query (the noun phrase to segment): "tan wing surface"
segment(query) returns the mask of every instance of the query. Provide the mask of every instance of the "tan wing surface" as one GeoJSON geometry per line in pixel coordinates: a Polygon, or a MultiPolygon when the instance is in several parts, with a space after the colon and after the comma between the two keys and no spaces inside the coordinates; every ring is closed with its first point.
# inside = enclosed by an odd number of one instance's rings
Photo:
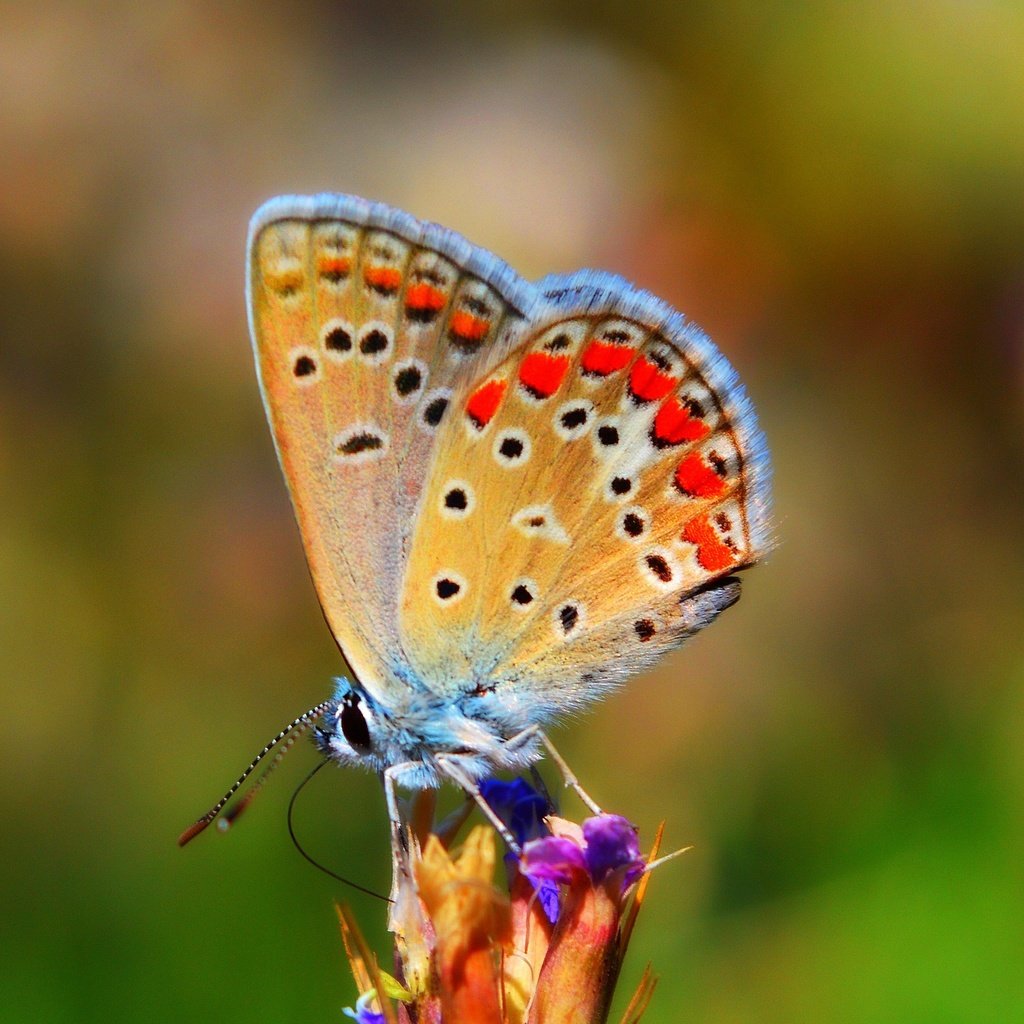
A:
{"type": "Polygon", "coordinates": [[[502,359],[515,344],[538,293],[497,260],[441,227],[422,223],[388,207],[344,196],[274,199],[255,215],[250,233],[249,286],[250,321],[262,391],[320,602],[332,631],[361,682],[379,696],[396,674],[403,677],[397,607],[412,525],[438,429],[451,414],[450,397],[489,360],[502,359]]]}
{"type": "Polygon", "coordinates": [[[722,581],[761,558],[768,547],[768,458],[751,409],[727,363],[704,335],[658,301],[611,276],[583,272],[548,282],[552,307],[515,351],[461,388],[438,438],[403,584],[402,645],[414,671],[434,690],[489,690],[562,709],[583,702],[679,643],[738,597],[738,583],[722,581]]]}

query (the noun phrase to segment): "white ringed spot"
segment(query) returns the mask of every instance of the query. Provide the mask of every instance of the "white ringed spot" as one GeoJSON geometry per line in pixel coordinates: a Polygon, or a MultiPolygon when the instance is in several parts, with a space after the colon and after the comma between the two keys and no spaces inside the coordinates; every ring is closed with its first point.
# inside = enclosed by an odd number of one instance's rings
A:
{"type": "Polygon", "coordinates": [[[321,369],[318,355],[313,349],[306,346],[299,346],[291,350],[288,357],[291,375],[296,386],[302,388],[308,388],[318,383],[321,378],[321,369]]]}
{"type": "Polygon", "coordinates": [[[651,519],[649,512],[643,507],[638,505],[631,505],[621,511],[616,518],[615,527],[615,533],[620,539],[631,543],[635,543],[644,537],[649,530],[651,519]]]}
{"type": "Polygon", "coordinates": [[[326,356],[334,362],[343,362],[352,356],[354,349],[354,329],[351,323],[341,318],[333,318],[325,323],[321,330],[321,345],[326,356]]]}
{"type": "Polygon", "coordinates": [[[380,458],[389,450],[389,438],[387,433],[374,423],[360,423],[351,426],[335,435],[332,442],[333,447],[332,458],[335,463],[350,465],[360,464],[380,458]]]}
{"type": "Polygon", "coordinates": [[[569,545],[569,535],[559,520],[551,503],[527,506],[514,513],[510,520],[510,524],[526,537],[544,539],[563,545],[569,545]]]}
{"type": "Polygon", "coordinates": [[[656,589],[668,592],[679,588],[681,580],[681,571],[676,556],[666,547],[652,547],[645,550],[638,559],[638,567],[645,580],[656,589]]]}
{"type": "Polygon", "coordinates": [[[431,594],[436,604],[447,607],[456,604],[464,598],[468,588],[468,584],[464,576],[453,570],[447,569],[436,573],[431,582],[431,594]]]}
{"type": "Polygon", "coordinates": [[[581,632],[586,621],[585,606],[574,599],[561,603],[553,609],[551,619],[554,632],[560,639],[567,640],[571,639],[581,632]]]}
{"type": "Polygon", "coordinates": [[[407,405],[416,401],[425,386],[429,372],[426,363],[419,359],[411,358],[395,363],[392,374],[392,381],[394,400],[401,405],[407,405]]]}
{"type": "Polygon", "coordinates": [[[424,395],[417,413],[417,422],[420,428],[428,433],[434,433],[438,427],[449,407],[453,389],[447,387],[433,389],[424,395]]]}
{"type": "Polygon", "coordinates": [[[492,453],[496,462],[504,468],[512,468],[522,466],[529,461],[532,451],[532,442],[527,432],[519,428],[505,428],[496,434],[492,447],[492,453]]]}
{"type": "Polygon", "coordinates": [[[509,592],[509,598],[512,610],[519,613],[524,613],[529,610],[531,606],[536,599],[539,591],[536,581],[528,577],[522,577],[514,582],[509,592]]]}
{"type": "Polygon", "coordinates": [[[438,512],[445,518],[458,520],[466,518],[474,511],[476,503],[475,493],[471,485],[465,480],[452,479],[445,482],[442,488],[438,504],[438,512]]]}
{"type": "Polygon", "coordinates": [[[602,417],[596,421],[592,437],[593,445],[598,456],[604,459],[608,459],[617,455],[621,447],[621,422],[618,416],[602,417]]]}
{"type": "Polygon", "coordinates": [[[661,632],[664,627],[660,617],[652,615],[647,615],[634,621],[632,626],[634,634],[639,642],[644,643],[648,642],[661,632]]]}
{"type": "Polygon", "coordinates": [[[391,353],[393,342],[392,326],[382,321],[370,321],[360,329],[358,341],[358,349],[360,357],[364,362],[374,366],[380,365],[387,360],[391,353]]]}
{"type": "Polygon", "coordinates": [[[557,435],[566,441],[573,441],[585,435],[592,425],[594,418],[594,405],[589,399],[574,399],[562,404],[556,412],[552,421],[553,427],[557,435]]]}
{"type": "Polygon", "coordinates": [[[614,503],[626,501],[637,490],[637,483],[634,477],[625,472],[609,477],[604,486],[604,497],[607,502],[614,503]]]}

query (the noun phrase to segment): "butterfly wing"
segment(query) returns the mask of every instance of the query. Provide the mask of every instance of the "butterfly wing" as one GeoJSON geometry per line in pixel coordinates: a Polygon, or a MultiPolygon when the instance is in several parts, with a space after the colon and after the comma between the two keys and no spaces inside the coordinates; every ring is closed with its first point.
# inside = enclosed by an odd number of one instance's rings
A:
{"type": "Polygon", "coordinates": [[[440,226],[425,224],[389,207],[345,195],[272,199],[255,214],[250,230],[248,272],[250,326],[264,401],[302,535],[308,561],[324,614],[345,656],[364,686],[382,700],[395,677],[408,681],[397,628],[399,598],[412,525],[439,425],[448,417],[451,396],[489,360],[502,359],[518,342],[525,320],[542,300],[539,291],[494,257],[440,226]]]}
{"type": "Polygon", "coordinates": [[[704,334],[660,301],[611,275],[585,271],[539,282],[547,303],[518,348],[460,387],[436,444],[403,582],[401,629],[403,649],[415,672],[438,692],[494,691],[513,704],[524,704],[532,721],[586,701],[680,643],[739,597],[739,584],[732,574],[760,560],[769,546],[769,468],[766,446],[734,372],[704,334]]]}
{"type": "Polygon", "coordinates": [[[248,268],[250,320],[263,394],[321,604],[333,632],[361,683],[381,700],[395,680],[451,695],[483,688],[501,690],[507,700],[555,710],[591,697],[700,628],[739,594],[732,574],[761,558],[768,545],[768,458],[751,409],[726,362],[701,333],[662,303],[609,275],[582,272],[529,285],[499,260],[445,229],[354,197],[329,195],[271,200],[252,219],[248,268]]]}

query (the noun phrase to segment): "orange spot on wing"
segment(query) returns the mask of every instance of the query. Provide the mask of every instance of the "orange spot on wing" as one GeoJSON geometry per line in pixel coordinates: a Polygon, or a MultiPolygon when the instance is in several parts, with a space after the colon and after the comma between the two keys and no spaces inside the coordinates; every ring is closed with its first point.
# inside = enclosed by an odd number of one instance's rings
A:
{"type": "Polygon", "coordinates": [[[466,404],[466,413],[478,429],[483,429],[493,418],[500,404],[507,387],[507,381],[493,378],[482,385],[471,395],[466,404]]]}
{"type": "Polygon", "coordinates": [[[363,278],[367,285],[374,289],[387,294],[392,294],[398,290],[402,281],[402,272],[398,268],[387,266],[377,266],[369,265],[363,269],[363,278]]]}
{"type": "Polygon", "coordinates": [[[672,391],[678,382],[676,377],[663,371],[657,364],[644,357],[640,357],[634,365],[630,375],[630,391],[634,396],[642,401],[653,401],[662,399],[672,391]]]}
{"type": "Polygon", "coordinates": [[[685,526],[681,536],[683,540],[696,546],[698,563],[709,572],[719,571],[732,565],[736,559],[735,553],[722,541],[711,522],[707,514],[694,517],[685,526]]]}
{"type": "Polygon", "coordinates": [[[519,371],[519,381],[529,391],[539,398],[548,398],[557,391],[565,377],[570,364],[570,357],[566,355],[555,355],[545,352],[532,352],[524,358],[519,371]]]}
{"type": "Polygon", "coordinates": [[[450,318],[448,332],[461,340],[474,342],[479,341],[486,335],[490,325],[489,320],[479,317],[461,309],[455,311],[450,318]]]}
{"type": "Polygon", "coordinates": [[[656,441],[666,445],[674,445],[698,440],[710,433],[710,428],[702,419],[692,417],[690,408],[676,396],[671,396],[665,401],[656,414],[653,426],[653,434],[656,441]]]}
{"type": "Polygon", "coordinates": [[[317,263],[317,271],[319,275],[339,278],[345,276],[350,272],[351,266],[351,260],[347,257],[321,257],[317,263]]]}
{"type": "Polygon", "coordinates": [[[682,461],[675,472],[674,481],[679,490],[691,497],[718,497],[726,492],[726,483],[704,459],[701,455],[695,452],[682,461]]]}
{"type": "Polygon", "coordinates": [[[581,367],[584,372],[600,376],[606,376],[627,366],[635,354],[635,349],[628,346],[624,346],[593,340],[582,354],[581,367]]]}
{"type": "Polygon", "coordinates": [[[445,293],[430,284],[421,282],[412,285],[406,290],[405,301],[407,309],[438,311],[444,307],[446,300],[445,293]]]}

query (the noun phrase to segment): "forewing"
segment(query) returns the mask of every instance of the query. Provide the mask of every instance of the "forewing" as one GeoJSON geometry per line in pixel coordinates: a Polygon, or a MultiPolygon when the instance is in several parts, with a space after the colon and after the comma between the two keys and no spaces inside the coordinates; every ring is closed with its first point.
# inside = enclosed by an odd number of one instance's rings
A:
{"type": "Polygon", "coordinates": [[[468,244],[460,236],[387,207],[346,196],[329,195],[275,199],[257,211],[249,232],[248,289],[251,330],[263,396],[296,513],[311,572],[326,619],[357,677],[379,697],[394,677],[408,680],[398,634],[398,604],[412,524],[439,429],[450,416],[451,396],[490,361],[501,360],[518,342],[525,320],[539,300],[539,292],[494,257],[468,244]]]}
{"type": "Polygon", "coordinates": [[[658,300],[610,275],[582,272],[541,282],[549,305],[517,349],[460,388],[438,438],[403,583],[401,622],[403,649],[416,673],[439,692],[494,690],[554,711],[583,702],[681,642],[739,597],[735,573],[757,562],[768,549],[769,509],[768,459],[764,441],[735,374],[704,334],[658,300]]]}

